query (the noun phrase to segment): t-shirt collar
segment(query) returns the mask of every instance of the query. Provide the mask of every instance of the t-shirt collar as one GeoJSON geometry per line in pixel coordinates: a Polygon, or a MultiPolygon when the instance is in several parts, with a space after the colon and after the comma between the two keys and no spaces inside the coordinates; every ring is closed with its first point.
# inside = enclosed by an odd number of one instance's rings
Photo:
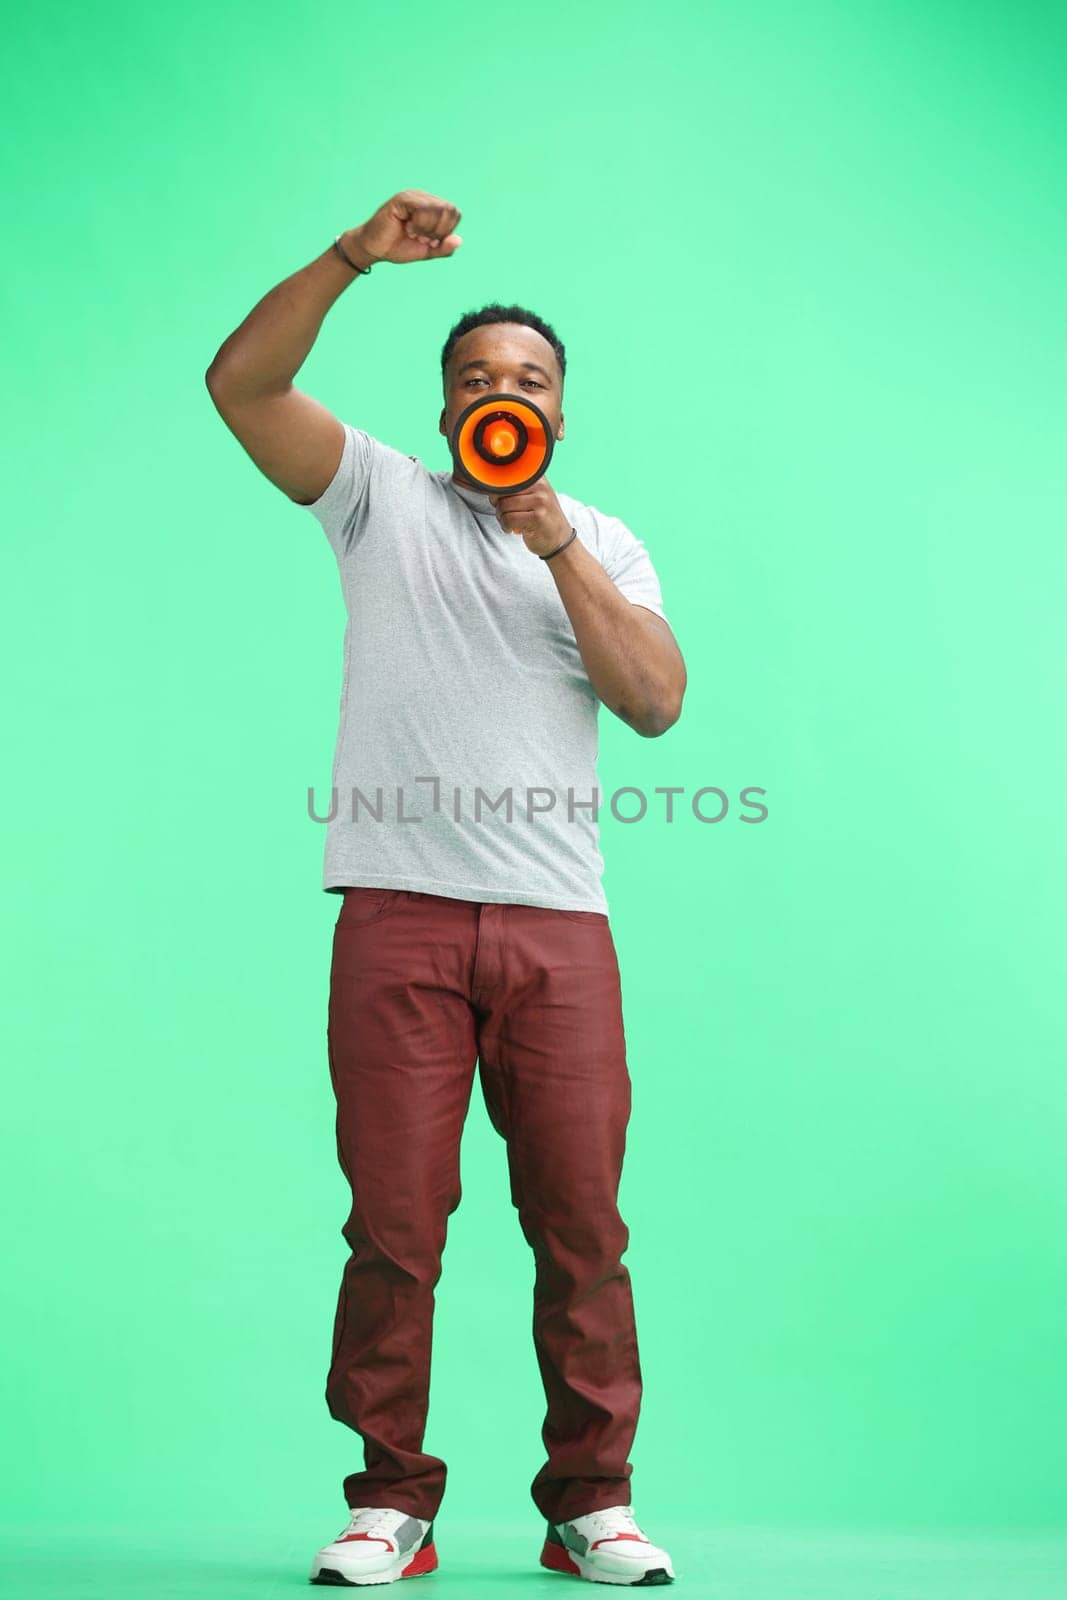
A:
{"type": "Polygon", "coordinates": [[[474,511],[495,517],[495,510],[490,500],[488,492],[477,490],[456,481],[451,472],[447,471],[443,474],[445,483],[474,511]]]}

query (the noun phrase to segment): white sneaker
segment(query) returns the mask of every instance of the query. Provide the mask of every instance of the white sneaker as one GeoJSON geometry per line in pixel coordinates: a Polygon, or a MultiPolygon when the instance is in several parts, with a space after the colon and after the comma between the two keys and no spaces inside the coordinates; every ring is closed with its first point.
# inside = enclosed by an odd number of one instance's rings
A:
{"type": "Polygon", "coordinates": [[[652,1544],[635,1521],[632,1505],[619,1505],[572,1518],[560,1525],[549,1523],[539,1564],[552,1570],[603,1583],[650,1586],[674,1581],[675,1574],[667,1551],[652,1544]]]}
{"type": "Polygon", "coordinates": [[[320,1549],[313,1560],[309,1581],[318,1584],[347,1585],[382,1584],[431,1572],[437,1568],[438,1562],[433,1539],[433,1522],[415,1518],[405,1511],[390,1508],[352,1507],[349,1525],[336,1539],[320,1549]]]}

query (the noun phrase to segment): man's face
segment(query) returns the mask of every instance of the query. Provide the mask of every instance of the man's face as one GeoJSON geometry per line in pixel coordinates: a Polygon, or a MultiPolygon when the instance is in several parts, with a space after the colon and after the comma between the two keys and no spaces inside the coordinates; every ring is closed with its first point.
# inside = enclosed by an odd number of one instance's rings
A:
{"type": "MultiPolygon", "coordinates": [[[[447,439],[463,410],[482,395],[501,393],[532,401],[547,417],[556,442],[564,437],[561,382],[556,354],[549,342],[535,330],[522,324],[502,323],[476,327],[461,337],[454,347],[445,375],[445,404],[440,416],[439,431],[447,439]]],[[[453,477],[459,481],[470,482],[466,475],[454,468],[453,477]]]]}

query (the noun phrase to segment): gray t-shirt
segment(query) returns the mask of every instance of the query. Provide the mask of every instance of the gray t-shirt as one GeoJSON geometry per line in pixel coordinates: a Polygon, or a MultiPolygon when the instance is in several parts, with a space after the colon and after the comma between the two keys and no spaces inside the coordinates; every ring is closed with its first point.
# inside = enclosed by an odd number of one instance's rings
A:
{"type": "MultiPolygon", "coordinates": [[[[345,885],[399,888],[464,899],[607,912],[597,822],[598,702],[550,568],[516,535],[500,527],[488,495],[454,484],[450,467],[437,472],[347,423],[338,471],[320,498],[306,508],[320,522],[336,556],[347,614],[339,727],[332,776],[334,812],[326,827],[323,890],[338,893],[345,885]]],[[[627,598],[665,618],[658,579],[643,544],[621,521],[556,490],[560,505],[585,545],[627,598]]],[[[317,814],[327,809],[317,791],[317,814]]]]}

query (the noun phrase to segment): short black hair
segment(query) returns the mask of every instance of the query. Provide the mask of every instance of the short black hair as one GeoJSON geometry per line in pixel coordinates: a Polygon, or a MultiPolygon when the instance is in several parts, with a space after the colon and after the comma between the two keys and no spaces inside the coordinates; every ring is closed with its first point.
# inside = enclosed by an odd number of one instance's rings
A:
{"type": "Polygon", "coordinates": [[[555,352],[559,366],[561,386],[565,377],[566,365],[565,348],[552,327],[535,313],[521,306],[492,302],[475,311],[468,311],[454,324],[447,337],[441,353],[441,369],[444,382],[449,360],[456,344],[461,337],[476,327],[497,323],[515,323],[531,327],[546,339],[555,352]]]}

